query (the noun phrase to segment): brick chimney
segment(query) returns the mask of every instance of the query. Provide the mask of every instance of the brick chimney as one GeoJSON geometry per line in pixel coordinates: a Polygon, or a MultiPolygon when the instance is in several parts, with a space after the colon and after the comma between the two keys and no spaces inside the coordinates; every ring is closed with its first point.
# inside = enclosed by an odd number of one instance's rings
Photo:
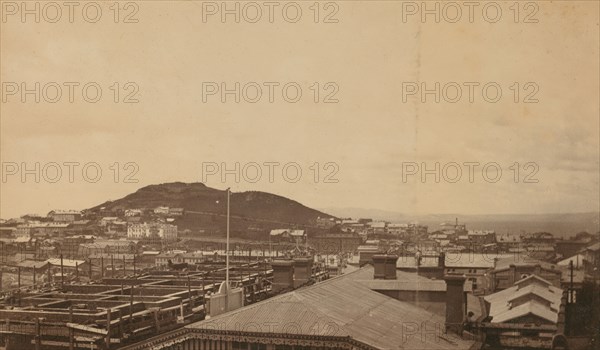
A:
{"type": "Polygon", "coordinates": [[[397,255],[387,255],[379,254],[377,255],[373,255],[372,259],[374,266],[374,278],[377,279],[388,279],[386,280],[396,279],[396,264],[398,257],[397,255]]]}
{"type": "Polygon", "coordinates": [[[272,291],[276,293],[284,289],[292,288],[294,285],[294,260],[273,260],[271,264],[273,271],[273,278],[272,291]]]}
{"type": "Polygon", "coordinates": [[[294,259],[294,276],[293,285],[295,289],[307,283],[311,279],[312,275],[313,257],[299,257],[294,259]]]}
{"type": "Polygon", "coordinates": [[[446,318],[445,325],[446,330],[450,330],[458,334],[462,334],[463,322],[465,320],[467,300],[466,294],[464,291],[464,285],[466,278],[465,276],[455,275],[445,275],[444,279],[446,282],[446,318]]]}

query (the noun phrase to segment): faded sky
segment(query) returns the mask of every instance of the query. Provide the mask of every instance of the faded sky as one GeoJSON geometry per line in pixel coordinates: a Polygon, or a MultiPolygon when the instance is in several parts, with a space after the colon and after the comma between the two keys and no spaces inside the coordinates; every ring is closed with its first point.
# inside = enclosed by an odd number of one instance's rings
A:
{"type": "MultiPolygon", "coordinates": [[[[6,100],[1,106],[0,152],[4,178],[1,184],[0,218],[32,213],[44,214],[53,209],[81,209],[121,197],[145,185],[176,181],[202,181],[202,162],[226,162],[230,168],[248,163],[280,162],[271,184],[264,166],[262,177],[256,184],[245,180],[255,176],[252,169],[236,183],[230,174],[224,184],[217,175],[208,177],[207,185],[236,191],[259,190],[287,196],[311,207],[361,207],[408,213],[540,213],[594,211],[599,210],[599,3],[595,1],[534,2],[540,9],[519,7],[519,23],[514,22],[513,2],[499,2],[503,16],[495,23],[487,23],[481,14],[482,2],[470,23],[466,6],[458,23],[435,23],[435,17],[402,16],[414,8],[392,1],[339,1],[334,23],[314,23],[313,2],[297,2],[303,13],[297,23],[288,23],[281,14],[284,1],[274,8],[274,23],[270,23],[266,6],[258,23],[236,22],[231,14],[223,24],[218,14],[202,19],[211,6],[199,1],[136,1],[138,23],[114,23],[113,1],[103,3],[101,20],[88,24],[81,15],[82,4],[74,9],[74,23],[69,23],[67,7],[58,23],[35,23],[31,15],[24,23],[5,0],[2,6],[0,73],[6,100]],[[459,181],[435,183],[433,174],[422,181],[417,174],[403,181],[403,166],[407,162],[425,162],[429,168],[451,162],[497,163],[504,169],[498,183],[486,182],[477,166],[473,183],[469,182],[466,166],[459,181]],[[58,103],[34,102],[34,95],[7,95],[10,83],[40,84],[78,82],[73,103],[69,103],[67,86],[58,103]],[[220,94],[203,97],[203,82],[257,83],[263,87],[261,99],[257,103],[235,102],[231,94],[223,104],[220,94]],[[71,184],[66,169],[56,184],[30,175],[23,182],[10,166],[24,162],[31,168],[36,164],[80,162],[71,184]],[[403,83],[426,83],[428,88],[454,81],[463,88],[457,103],[435,102],[434,95],[403,97],[403,83]],[[123,182],[128,171],[122,169],[115,184],[110,164],[134,162],[139,166],[135,183],[123,182]],[[80,86],[95,81],[102,87],[102,97],[96,104],[83,101],[80,86]],[[98,183],[85,182],[81,173],[82,164],[96,161],[104,171],[98,183]],[[294,81],[303,89],[299,103],[288,103],[282,97],[281,86],[294,81]],[[296,183],[286,182],[280,170],[289,161],[299,163],[303,177],[296,183]],[[481,85],[495,81],[503,91],[499,101],[491,104],[482,97],[481,85]],[[126,82],[137,83],[139,103],[123,104],[126,82]],[[324,183],[326,162],[337,163],[336,183],[324,183]],[[535,168],[522,168],[527,161],[537,163],[536,183],[523,183],[523,178],[535,168]],[[324,88],[329,81],[336,84],[338,103],[322,103],[333,87],[324,88]],[[269,102],[264,82],[277,82],[273,103],[269,102]],[[113,103],[112,83],[120,82],[120,103],[113,103]],[[479,83],[470,102],[466,82],[479,83]],[[320,82],[319,104],[314,102],[313,83],[320,82]],[[537,86],[536,103],[522,102],[537,86]],[[519,182],[515,184],[513,163],[520,162],[519,182]],[[514,82],[519,82],[518,103],[514,102],[514,82]],[[539,23],[523,23],[530,12],[539,23]],[[321,168],[316,180],[312,165],[317,161],[321,168]]],[[[319,21],[337,9],[320,2],[319,21]]],[[[119,22],[135,8],[121,8],[119,22]]],[[[445,98],[454,99],[455,91],[448,85],[445,98]]],[[[255,89],[248,85],[246,98],[253,98],[255,89]]],[[[48,19],[54,16],[54,9],[47,8],[48,19]]],[[[248,7],[247,18],[256,14],[248,7]]],[[[449,7],[447,18],[456,13],[449,7]]],[[[295,8],[287,8],[291,19],[295,8]]],[[[48,85],[48,97],[55,95],[48,85]]]]}

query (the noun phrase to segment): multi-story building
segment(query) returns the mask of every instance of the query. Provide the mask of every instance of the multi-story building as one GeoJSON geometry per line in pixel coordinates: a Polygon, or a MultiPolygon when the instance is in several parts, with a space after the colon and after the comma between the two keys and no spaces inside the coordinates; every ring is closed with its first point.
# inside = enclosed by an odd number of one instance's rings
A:
{"type": "Polygon", "coordinates": [[[83,214],[79,211],[73,210],[56,210],[49,212],[47,216],[53,220],[53,221],[62,222],[72,222],[81,219],[82,215],[83,214]]]}
{"type": "Polygon", "coordinates": [[[491,230],[470,230],[466,233],[470,243],[477,245],[481,245],[492,244],[496,242],[496,236],[495,231],[491,230]]]}
{"type": "Polygon", "coordinates": [[[389,223],[387,226],[387,230],[389,234],[396,235],[403,235],[407,233],[408,231],[409,225],[405,223],[389,223]]]}
{"type": "Polygon", "coordinates": [[[117,217],[103,217],[99,222],[99,226],[105,227],[106,226],[117,221],[119,221],[119,218],[117,217]]]}
{"type": "Polygon", "coordinates": [[[556,265],[538,260],[522,256],[516,262],[514,257],[506,258],[497,260],[495,264],[495,268],[489,271],[488,275],[490,279],[490,286],[491,291],[497,291],[506,289],[511,287],[518,281],[531,275],[535,275],[549,282],[556,287],[560,287],[561,283],[562,271],[556,265]]]}
{"type": "Polygon", "coordinates": [[[370,227],[370,232],[374,234],[383,234],[387,233],[387,223],[382,221],[379,221],[375,222],[371,222],[367,225],[370,227]]]}
{"type": "Polygon", "coordinates": [[[170,211],[169,207],[160,206],[154,209],[154,214],[163,215],[168,215],[170,211]]]}
{"type": "Polygon", "coordinates": [[[172,216],[183,216],[184,214],[184,208],[170,208],[169,211],[169,215],[172,216]]]}
{"type": "Polygon", "coordinates": [[[328,254],[343,252],[356,252],[359,246],[362,242],[362,240],[358,234],[353,232],[343,233],[328,233],[310,238],[308,242],[317,252],[322,253],[330,253],[328,254]]]}
{"type": "Polygon", "coordinates": [[[15,234],[18,239],[22,239],[29,238],[37,236],[59,236],[63,234],[69,230],[70,224],[66,222],[33,222],[17,226],[15,234]]]}
{"type": "Polygon", "coordinates": [[[176,240],[178,232],[176,225],[167,224],[163,223],[138,223],[134,224],[130,224],[127,229],[127,237],[133,239],[157,238],[168,241],[176,240]]]}

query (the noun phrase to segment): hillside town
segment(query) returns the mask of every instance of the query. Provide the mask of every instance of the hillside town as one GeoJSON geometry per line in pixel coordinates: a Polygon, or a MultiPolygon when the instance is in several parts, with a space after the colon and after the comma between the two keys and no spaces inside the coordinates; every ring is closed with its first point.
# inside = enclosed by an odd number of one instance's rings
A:
{"type": "Polygon", "coordinates": [[[361,218],[317,217],[307,225],[293,224],[268,227],[250,223],[255,239],[232,238],[226,241],[213,226],[181,229],[190,215],[185,209],[160,206],[150,208],[75,210],[53,210],[45,216],[30,214],[0,222],[1,301],[0,308],[0,346],[4,349],[393,349],[597,349],[600,332],[600,233],[577,232],[568,238],[558,238],[547,232],[498,233],[493,230],[472,230],[458,219],[431,227],[414,222],[400,223],[361,218]]]}

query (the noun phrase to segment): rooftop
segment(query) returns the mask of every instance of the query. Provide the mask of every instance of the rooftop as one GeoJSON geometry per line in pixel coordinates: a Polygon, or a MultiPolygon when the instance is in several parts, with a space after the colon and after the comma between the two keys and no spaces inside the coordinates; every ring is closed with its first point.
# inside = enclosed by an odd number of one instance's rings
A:
{"type": "Polygon", "coordinates": [[[502,291],[483,297],[490,305],[489,316],[492,316],[492,323],[501,323],[532,314],[546,320],[551,323],[556,323],[558,319],[558,314],[562,300],[563,291],[559,288],[552,286],[551,283],[536,275],[533,275],[516,282],[513,286],[502,291]],[[545,300],[548,304],[544,305],[545,300]]]}
{"type": "Polygon", "coordinates": [[[510,257],[501,258],[497,260],[495,268],[496,271],[501,270],[509,269],[511,265],[518,266],[532,266],[539,265],[543,268],[548,270],[552,270],[556,269],[556,265],[546,262],[528,257],[521,255],[510,255],[510,257]]]}
{"type": "Polygon", "coordinates": [[[450,334],[444,334],[444,318],[409,303],[396,300],[374,291],[354,280],[366,271],[362,269],[307,287],[303,288],[193,324],[187,327],[194,329],[226,331],[240,331],[240,325],[250,327],[246,332],[254,332],[278,334],[290,334],[316,337],[320,336],[349,338],[377,349],[468,349],[474,343],[450,334]],[[421,337],[420,332],[407,334],[407,325],[420,329],[427,330],[427,337],[421,337]]]}
{"type": "Polygon", "coordinates": [[[275,229],[270,231],[270,235],[273,236],[277,236],[285,234],[288,234],[292,236],[304,236],[304,230],[281,229],[280,229],[275,229]]]}

